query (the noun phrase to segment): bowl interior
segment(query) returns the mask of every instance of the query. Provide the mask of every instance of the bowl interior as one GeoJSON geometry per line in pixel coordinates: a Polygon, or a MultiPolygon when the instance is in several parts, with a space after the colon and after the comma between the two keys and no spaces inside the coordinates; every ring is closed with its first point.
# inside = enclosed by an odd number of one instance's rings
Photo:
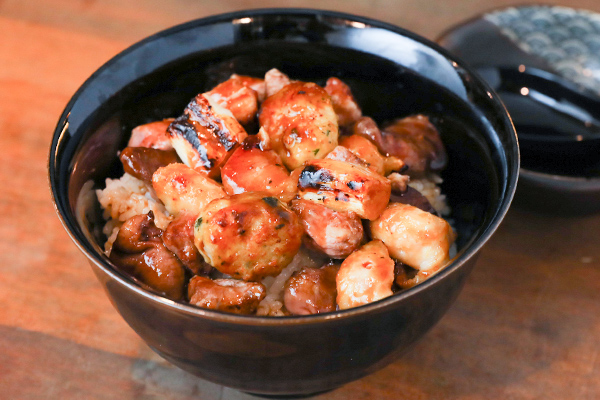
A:
{"type": "Polygon", "coordinates": [[[329,76],[337,76],[350,85],[364,115],[373,117],[378,123],[417,113],[428,114],[440,131],[449,155],[449,166],[442,174],[444,181],[442,188],[453,211],[451,217],[458,234],[459,257],[470,257],[487,240],[506,212],[513,195],[518,169],[518,150],[514,131],[504,109],[493,93],[464,67],[452,60],[439,48],[401,29],[366,19],[332,13],[303,10],[277,10],[240,13],[195,21],[155,35],[120,54],[95,73],[75,95],[67,107],[57,127],[50,155],[50,179],[55,202],[63,223],[76,242],[87,254],[109,270],[113,268],[101,251],[102,239],[98,209],[94,207],[85,210],[88,223],[78,223],[75,206],[84,183],[92,179],[97,187],[102,187],[105,177],[120,177],[122,170],[116,151],[126,145],[131,128],[146,122],[179,115],[192,96],[209,89],[232,74],[262,76],[270,68],[278,68],[294,79],[324,83],[329,76]]]}

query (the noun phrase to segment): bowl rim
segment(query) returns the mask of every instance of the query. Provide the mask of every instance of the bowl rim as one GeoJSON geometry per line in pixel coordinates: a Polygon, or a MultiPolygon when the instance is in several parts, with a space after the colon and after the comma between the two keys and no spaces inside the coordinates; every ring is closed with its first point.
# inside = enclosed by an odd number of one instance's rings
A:
{"type": "Polygon", "coordinates": [[[507,212],[513,199],[519,174],[519,148],[515,129],[507,111],[498,95],[466,64],[436,43],[401,27],[374,19],[336,11],[306,8],[255,8],[208,16],[192,20],[157,32],[131,45],[114,56],[97,69],[75,92],[65,107],[53,135],[48,162],[50,192],[55,210],[64,228],[72,240],[91,262],[118,284],[150,301],[188,315],[223,323],[251,326],[290,326],[318,324],[328,320],[350,319],[366,313],[382,312],[407,298],[411,297],[436,285],[448,275],[455,273],[474,257],[497,229],[507,212]],[[457,256],[432,277],[411,288],[375,302],[349,309],[311,315],[274,317],[270,316],[240,315],[202,308],[185,303],[174,301],[145,289],[119,273],[99,254],[86,246],[86,240],[71,229],[68,225],[77,223],[71,209],[64,210],[58,201],[57,179],[54,172],[60,136],[64,133],[69,113],[81,94],[100,73],[139,47],[156,39],[195,27],[219,23],[224,23],[247,17],[271,16],[273,15],[285,15],[289,17],[326,17],[338,19],[348,22],[357,22],[372,27],[386,30],[411,39],[435,51],[451,62],[454,67],[468,73],[477,84],[485,89],[490,100],[499,109],[503,111],[499,116],[503,125],[507,128],[509,141],[503,147],[515,157],[507,157],[507,168],[508,180],[494,211],[489,217],[489,222],[481,226],[481,230],[457,256]]]}
{"type": "Polygon", "coordinates": [[[555,186],[567,190],[579,191],[600,190],[600,176],[591,176],[565,175],[552,173],[548,173],[526,168],[520,168],[519,174],[522,181],[528,181],[535,182],[539,184],[546,184],[549,186],[555,186]]]}

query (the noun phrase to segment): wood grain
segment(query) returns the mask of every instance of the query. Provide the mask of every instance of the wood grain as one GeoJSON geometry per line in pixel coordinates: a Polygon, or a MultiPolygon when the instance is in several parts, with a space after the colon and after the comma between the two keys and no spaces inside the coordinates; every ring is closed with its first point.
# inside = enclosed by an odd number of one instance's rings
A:
{"type": "MultiPolygon", "coordinates": [[[[147,35],[193,18],[245,8],[283,6],[329,8],[377,18],[399,25],[433,39],[450,25],[486,9],[518,2],[505,0],[418,1],[366,0],[328,2],[326,7],[320,1],[238,1],[80,0],[0,0],[0,173],[1,191],[0,261],[0,397],[14,399],[251,399],[255,397],[197,379],[167,364],[150,351],[118,315],[102,291],[86,261],[64,231],[53,209],[47,182],[46,164],[51,136],[60,113],[75,90],[92,72],[115,54],[147,35]]],[[[600,216],[570,217],[550,216],[513,208],[493,239],[487,244],[461,296],[445,317],[406,356],[381,371],[316,398],[323,399],[595,399],[600,397],[600,245],[600,216]]],[[[580,0],[562,4],[600,11],[597,0],[580,0]]]]}

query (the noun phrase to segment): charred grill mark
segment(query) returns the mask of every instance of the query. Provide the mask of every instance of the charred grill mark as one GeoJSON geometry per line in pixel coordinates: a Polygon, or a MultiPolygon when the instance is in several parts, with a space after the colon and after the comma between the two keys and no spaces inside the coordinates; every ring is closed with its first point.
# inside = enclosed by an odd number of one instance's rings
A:
{"type": "Polygon", "coordinates": [[[269,206],[273,207],[277,207],[278,203],[277,199],[273,197],[263,197],[262,200],[266,202],[269,206]]]}
{"type": "Polygon", "coordinates": [[[309,165],[304,168],[300,174],[298,182],[298,188],[303,189],[310,188],[320,190],[330,190],[333,188],[328,183],[335,180],[329,171],[324,169],[320,169],[311,165],[309,165]]]}
{"type": "Polygon", "coordinates": [[[190,118],[209,130],[217,137],[220,143],[224,146],[227,151],[231,150],[236,143],[236,141],[232,140],[232,135],[225,125],[222,119],[214,115],[211,111],[212,108],[205,98],[199,96],[189,103],[186,112],[190,117],[190,118]],[[204,110],[208,110],[209,112],[204,112],[204,110]]]}
{"type": "Polygon", "coordinates": [[[348,194],[341,191],[336,191],[334,200],[337,201],[348,202],[350,197],[348,194]]]}
{"type": "Polygon", "coordinates": [[[355,181],[350,181],[345,184],[349,187],[348,188],[354,191],[354,190],[358,190],[363,187],[363,182],[355,181]]]}
{"type": "Polygon", "coordinates": [[[168,132],[171,137],[181,136],[197,151],[203,166],[209,169],[213,167],[215,161],[208,158],[207,152],[205,147],[200,140],[198,133],[195,128],[193,122],[189,119],[188,115],[184,114],[171,123],[168,128],[168,132]]]}

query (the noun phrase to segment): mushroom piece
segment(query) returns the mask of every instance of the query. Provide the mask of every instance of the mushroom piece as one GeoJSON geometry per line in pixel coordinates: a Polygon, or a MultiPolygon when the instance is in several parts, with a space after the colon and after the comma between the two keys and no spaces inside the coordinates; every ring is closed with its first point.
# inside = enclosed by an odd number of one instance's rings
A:
{"type": "Polygon", "coordinates": [[[194,244],[194,225],[197,215],[192,213],[182,213],[169,224],[163,234],[163,242],[168,249],[176,255],[186,268],[196,275],[208,275],[212,269],[212,266],[205,262],[203,258],[198,251],[194,244]]]}
{"type": "Polygon", "coordinates": [[[389,125],[383,129],[383,133],[382,146],[388,153],[401,159],[408,165],[409,174],[443,170],[447,163],[447,154],[439,133],[436,128],[429,120],[429,118],[423,115],[414,115],[394,121],[389,125]]]}
{"type": "Polygon", "coordinates": [[[127,147],[120,152],[119,158],[123,166],[125,172],[135,177],[148,183],[152,181],[152,176],[157,169],[168,165],[174,163],[180,162],[176,152],[173,149],[169,150],[165,150],[143,147],[127,147]]]}
{"type": "Polygon", "coordinates": [[[294,273],[286,283],[284,289],[284,305],[289,312],[295,315],[307,315],[335,311],[336,307],[336,276],[339,266],[330,264],[319,268],[304,268],[294,273]]]}
{"type": "Polygon", "coordinates": [[[199,276],[195,276],[190,281],[188,287],[188,295],[190,304],[200,307],[238,314],[253,314],[256,310],[260,301],[266,296],[266,290],[263,284],[254,282],[246,282],[233,279],[219,279],[211,280],[210,278],[199,276]]]}
{"type": "Polygon", "coordinates": [[[164,246],[162,238],[163,231],[154,225],[154,216],[151,210],[148,214],[135,216],[129,219],[121,226],[111,251],[110,258],[121,270],[138,279],[144,284],[174,300],[182,299],[185,274],[183,266],[177,257],[164,246]]]}

